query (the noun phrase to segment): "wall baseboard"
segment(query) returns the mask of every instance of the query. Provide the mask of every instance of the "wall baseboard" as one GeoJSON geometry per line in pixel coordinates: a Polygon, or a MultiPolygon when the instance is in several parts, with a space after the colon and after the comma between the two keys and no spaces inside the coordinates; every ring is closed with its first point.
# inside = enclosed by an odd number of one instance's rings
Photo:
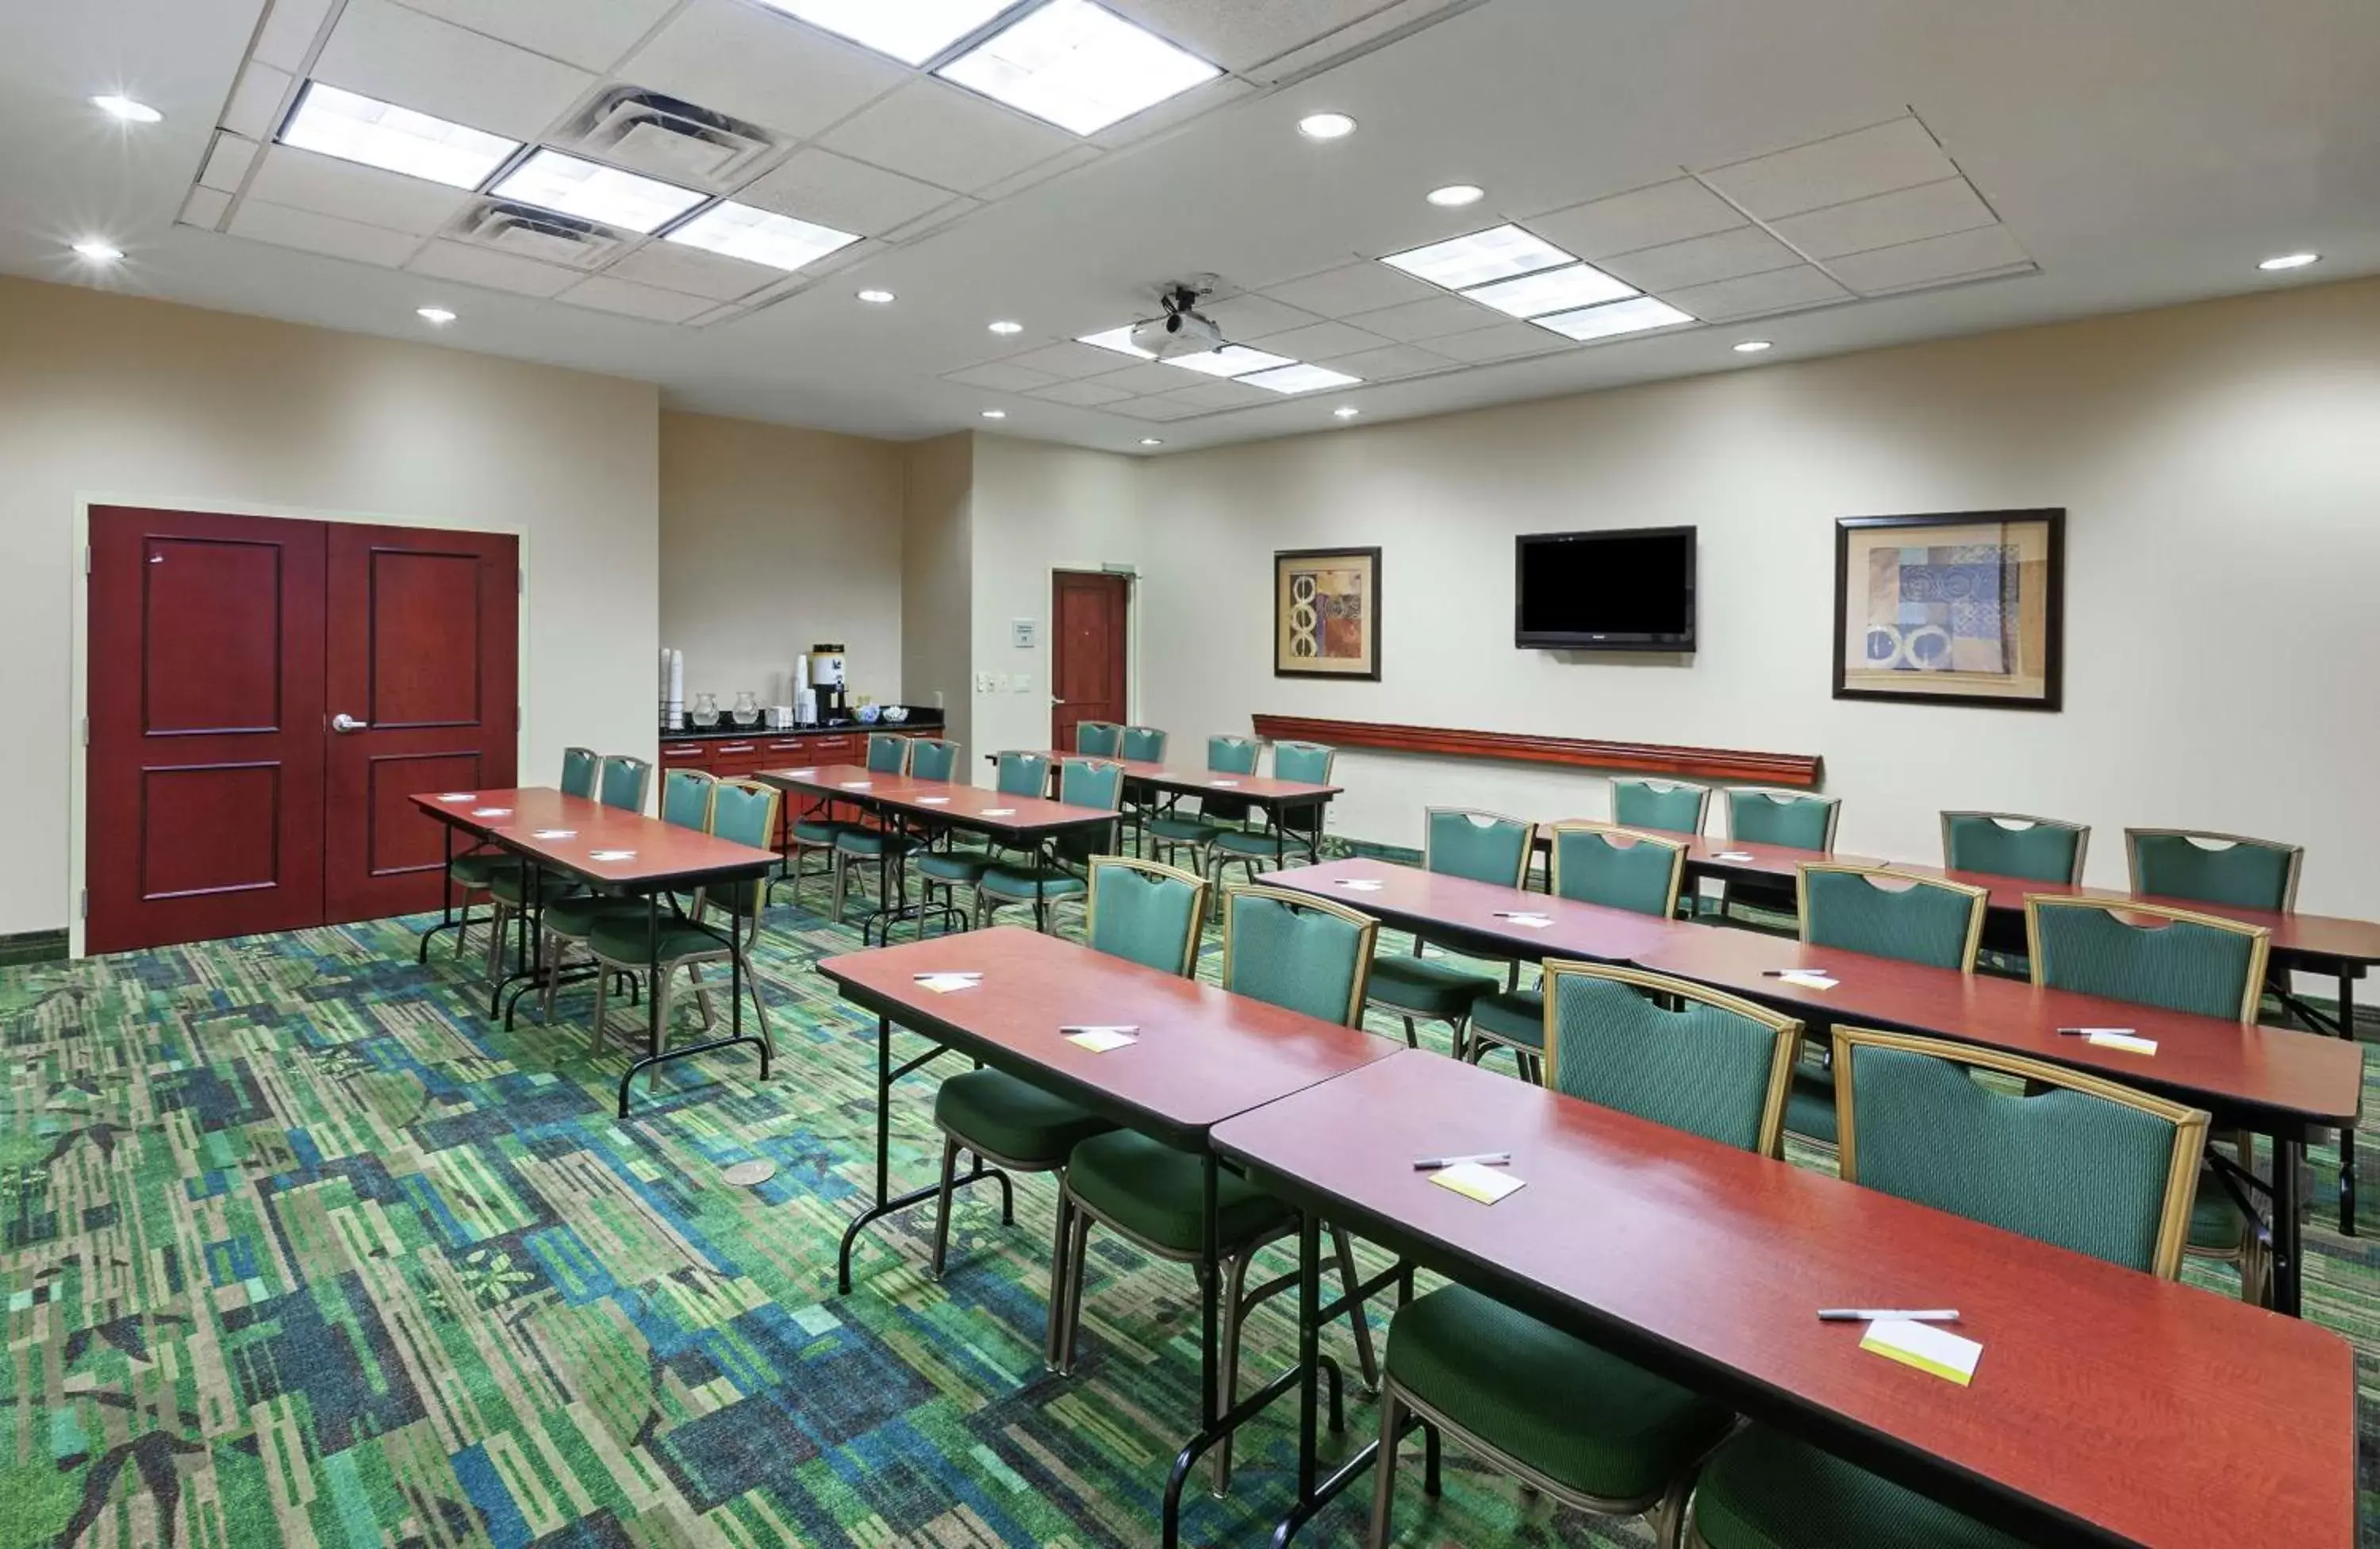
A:
{"type": "Polygon", "coordinates": [[[1823,759],[1811,755],[1617,742],[1524,734],[1257,714],[1252,718],[1257,736],[1270,740],[1309,740],[1343,748],[1361,748],[1419,755],[1548,763],[1585,768],[1799,787],[1818,786],[1823,759]]]}
{"type": "Polygon", "coordinates": [[[0,967],[67,960],[68,955],[68,931],[61,929],[0,935],[0,967]]]}

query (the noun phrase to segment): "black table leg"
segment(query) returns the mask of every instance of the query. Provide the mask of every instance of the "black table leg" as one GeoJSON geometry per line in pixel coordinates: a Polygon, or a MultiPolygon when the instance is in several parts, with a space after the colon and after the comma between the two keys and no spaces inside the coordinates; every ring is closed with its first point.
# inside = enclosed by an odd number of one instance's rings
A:
{"type": "Polygon", "coordinates": [[[455,857],[455,824],[450,822],[441,822],[443,851],[441,876],[441,923],[424,931],[418,946],[417,962],[426,964],[427,953],[432,938],[442,931],[456,928],[453,914],[453,894],[452,863],[455,857]]]}
{"type": "MultiPolygon", "coordinates": [[[[878,1025],[877,1121],[874,1201],[844,1231],[838,1253],[838,1293],[848,1295],[852,1288],[851,1267],[854,1248],[861,1231],[875,1221],[940,1196],[940,1182],[889,1198],[890,1104],[892,1089],[897,1080],[949,1051],[941,1044],[897,1067],[892,1065],[892,1022],[880,1015],[878,1025]]],[[[970,1171],[953,1178],[953,1189],[989,1178],[996,1181],[1001,1189],[1003,1220],[1014,1221],[1013,1187],[1006,1172],[987,1166],[980,1153],[974,1153],[970,1171]]]]}
{"type": "Polygon", "coordinates": [[[2272,1300],[2273,1310],[2292,1317],[2301,1316],[2301,1235],[2299,1217],[2299,1173],[2303,1149],[2302,1138],[2275,1136],[2271,1186],[2272,1300]]]}
{"type": "MultiPolygon", "coordinates": [[[[730,932],[725,941],[731,951],[731,989],[735,994],[729,1036],[666,1051],[661,1046],[664,1031],[659,1021],[661,967],[657,959],[661,892],[648,894],[648,960],[650,979],[648,994],[649,1019],[649,1051],[624,1073],[618,1090],[617,1116],[624,1120],[628,1117],[631,1089],[637,1074],[667,1062],[689,1058],[744,1043],[753,1044],[759,1052],[759,1076],[766,1080],[771,1071],[771,1053],[765,1040],[742,1033],[740,1021],[741,960],[736,952],[735,928],[731,915],[730,932]]],[[[766,866],[751,872],[748,879],[758,887],[764,884],[766,866]]],[[[707,925],[698,927],[715,935],[707,925]]],[[[725,880],[748,880],[740,876],[725,880]]]]}
{"type": "MultiPolygon", "coordinates": [[[[2342,1235],[2356,1237],[2356,1128],[2350,1123],[2338,1130],[2338,1178],[2339,1199],[2338,1226],[2342,1235]]],[[[2338,1031],[2350,1043],[2357,1043],[2353,985],[2353,965],[2341,964],[2338,982],[2338,1031]]]]}

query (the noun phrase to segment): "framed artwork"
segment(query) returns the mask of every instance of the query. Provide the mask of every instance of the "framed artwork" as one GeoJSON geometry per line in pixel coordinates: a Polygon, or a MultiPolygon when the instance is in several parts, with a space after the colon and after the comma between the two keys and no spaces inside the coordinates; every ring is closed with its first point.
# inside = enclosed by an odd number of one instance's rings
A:
{"type": "Polygon", "coordinates": [[[2056,711],[2060,708],[2064,510],[2044,509],[1841,518],[1837,523],[1833,697],[2056,711]]]}
{"type": "Polygon", "coordinates": [[[1276,551],[1275,598],[1275,676],[1377,680],[1380,678],[1380,548],[1276,551]]]}

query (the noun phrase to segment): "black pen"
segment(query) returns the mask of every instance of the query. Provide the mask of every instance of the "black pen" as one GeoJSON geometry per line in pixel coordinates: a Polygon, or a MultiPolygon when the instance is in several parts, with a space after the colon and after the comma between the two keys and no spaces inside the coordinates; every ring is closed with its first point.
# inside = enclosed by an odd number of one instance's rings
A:
{"type": "Polygon", "coordinates": [[[1463,1165],[1509,1165],[1512,1157],[1509,1152],[1419,1159],[1413,1164],[1415,1171],[1435,1171],[1463,1165]]]}
{"type": "Polygon", "coordinates": [[[1800,968],[1763,970],[1763,976],[1781,978],[1795,974],[1827,976],[1827,970],[1820,968],[1804,967],[1800,968]]]}

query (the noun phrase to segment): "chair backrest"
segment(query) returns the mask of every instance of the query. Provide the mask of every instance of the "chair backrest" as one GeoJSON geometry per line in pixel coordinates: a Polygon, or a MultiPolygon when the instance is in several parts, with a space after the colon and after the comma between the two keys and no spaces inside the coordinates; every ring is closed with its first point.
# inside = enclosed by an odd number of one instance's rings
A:
{"type": "Polygon", "coordinates": [[[1147,726],[1130,726],[1123,728],[1122,733],[1121,752],[1123,757],[1129,761],[1162,763],[1165,757],[1168,737],[1163,729],[1147,726]]]}
{"type": "Polygon", "coordinates": [[[1245,885],[1223,893],[1224,957],[1220,984],[1224,989],[1345,1026],[1359,1026],[1378,927],[1378,921],[1342,905],[1280,889],[1245,885]]]}
{"type": "Polygon", "coordinates": [[[650,794],[651,765],[649,762],[628,755],[610,755],[604,759],[599,784],[600,799],[604,805],[616,809],[641,813],[650,794]]]}
{"type": "MultiPolygon", "coordinates": [[[[773,848],[777,834],[783,792],[756,779],[722,779],[716,784],[712,806],[710,830],[714,836],[756,848],[773,848]]],[[[766,908],[766,883],[758,880],[708,891],[708,897],[735,911],[757,916],[766,908]]]]}
{"type": "Polygon", "coordinates": [[[1838,1027],[1833,1039],[1840,1175],[1849,1181],[2169,1279],[2179,1274],[2208,1125],[2208,1115],[2089,1074],[1996,1050],[1899,1033],[1838,1027]],[[1998,1090],[1974,1079],[1976,1070],[1993,1071],[2022,1083],[2022,1091],[1998,1090]]]}
{"type": "Polygon", "coordinates": [[[912,740],[905,736],[884,733],[875,733],[868,736],[866,753],[866,766],[871,773],[899,775],[907,773],[912,740]]]}
{"type": "Polygon", "coordinates": [[[1666,918],[1675,913],[1688,846],[1677,838],[1580,821],[1566,821],[1553,824],[1548,882],[1552,893],[1565,898],[1666,918]]]}
{"type": "Polygon", "coordinates": [[[1001,752],[997,758],[996,787],[1002,795],[1046,798],[1049,788],[1050,759],[1039,752],[1011,750],[1001,752]]]}
{"type": "Polygon", "coordinates": [[[1729,834],[1731,839],[1818,851],[1831,851],[1840,799],[1745,787],[1728,789],[1729,834]]]}
{"type": "Polygon", "coordinates": [[[1545,1081],[1554,1091],[1768,1156],[1781,1156],[1784,1113],[1803,1025],[1795,1019],[1707,988],[1636,969],[1552,959],[1545,965],[1545,1081]],[[1650,997],[1656,994],[1674,999],[1681,1008],[1668,1010],[1650,997]]]}
{"type": "Polygon", "coordinates": [[[1949,870],[2078,886],[2082,881],[2090,827],[2085,824],[2012,813],[1944,811],[1941,815],[1944,866],[1949,870]]]}
{"type": "Polygon", "coordinates": [[[705,771],[674,768],[664,771],[660,817],[668,823],[699,832],[710,832],[717,777],[705,771]]]}
{"type": "Polygon", "coordinates": [[[2191,911],[2145,904],[2035,895],[2025,899],[2028,949],[2033,983],[2190,1013],[2253,1022],[2263,992],[2271,933],[2266,929],[2191,911]]]}
{"type": "Polygon", "coordinates": [[[1094,949],[1186,978],[1195,974],[1209,894],[1209,883],[1188,872],[1134,858],[1103,855],[1090,861],[1086,938],[1094,949]]]}
{"type": "MultiPolygon", "coordinates": [[[[1065,804],[1092,807],[1112,811],[1121,810],[1123,769],[1120,762],[1069,757],[1061,764],[1059,799],[1065,804]]],[[[1114,825],[1067,830],[1051,841],[1060,858],[1078,862],[1114,848],[1114,825]]]]}
{"type": "Polygon", "coordinates": [[[1424,865],[1427,871],[1513,887],[1523,886],[1532,856],[1534,835],[1531,823],[1519,819],[1472,810],[1433,808],[1426,811],[1424,865]]]}
{"type": "Polygon", "coordinates": [[[1336,750],[1325,745],[1300,741],[1288,741],[1275,744],[1273,776],[1280,780],[1313,784],[1330,784],[1336,750]]]}
{"type": "Polygon", "coordinates": [[[2302,847],[2243,836],[2196,831],[2128,828],[2126,834],[2131,889],[2138,894],[2268,910],[2292,910],[2303,856],[2302,847]]]}
{"type": "Polygon", "coordinates": [[[1802,941],[1970,972],[1973,970],[1990,896],[1986,888],[1890,870],[1851,863],[1803,862],[1798,869],[1797,887],[1802,941]]]}
{"type": "Polygon", "coordinates": [[[1711,787],[1689,783],[1634,778],[1611,779],[1613,822],[1618,826],[1699,835],[1704,830],[1711,787]]]}
{"type": "Polygon", "coordinates": [[[1075,751],[1083,755],[1104,758],[1115,758],[1121,750],[1123,727],[1117,724],[1087,720],[1078,723],[1075,729],[1075,751]]]}
{"type": "Polygon", "coordinates": [[[565,795],[581,798],[594,798],[602,759],[594,750],[581,747],[571,747],[565,750],[559,787],[565,795]]]}
{"type": "Polygon", "coordinates": [[[922,781],[947,783],[953,778],[961,751],[959,745],[947,739],[932,738],[912,738],[908,774],[911,778],[922,781]]]}
{"type": "Polygon", "coordinates": [[[1208,739],[1207,768],[1213,773],[1230,774],[1253,774],[1257,769],[1260,748],[1253,738],[1218,734],[1208,739]]]}

